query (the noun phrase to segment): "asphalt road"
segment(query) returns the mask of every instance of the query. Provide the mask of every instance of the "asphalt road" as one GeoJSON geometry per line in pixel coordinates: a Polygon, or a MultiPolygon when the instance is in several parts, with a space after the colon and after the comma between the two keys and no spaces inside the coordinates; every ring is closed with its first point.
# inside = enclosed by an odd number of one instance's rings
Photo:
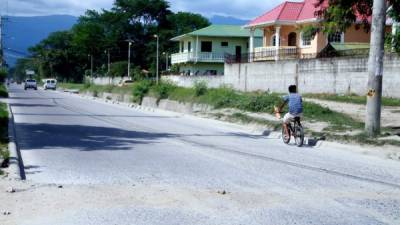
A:
{"type": "Polygon", "coordinates": [[[155,186],[168,188],[170,196],[175,196],[175,201],[188,201],[188,204],[163,203],[150,205],[135,203],[122,206],[112,202],[106,207],[93,205],[65,215],[58,216],[56,222],[50,219],[46,222],[31,221],[23,224],[272,224],[348,224],[357,225],[400,224],[400,163],[338,149],[324,148],[300,148],[284,145],[280,140],[251,133],[242,127],[217,121],[186,116],[174,113],[144,111],[87,99],[74,95],[51,91],[24,91],[20,86],[12,86],[10,90],[10,103],[15,119],[16,133],[24,164],[27,179],[36,183],[112,187],[131,187],[135,185],[151,188],[155,186]],[[224,196],[217,193],[223,190],[227,191],[224,196]],[[201,193],[214,193],[202,197],[201,193]]]}

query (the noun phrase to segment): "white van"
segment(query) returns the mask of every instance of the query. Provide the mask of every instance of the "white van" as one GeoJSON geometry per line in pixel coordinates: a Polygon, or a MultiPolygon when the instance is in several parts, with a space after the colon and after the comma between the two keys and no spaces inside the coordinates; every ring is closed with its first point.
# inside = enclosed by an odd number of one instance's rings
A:
{"type": "Polygon", "coordinates": [[[44,90],[46,90],[51,89],[56,90],[57,86],[57,81],[54,79],[46,79],[44,82],[44,90]]]}

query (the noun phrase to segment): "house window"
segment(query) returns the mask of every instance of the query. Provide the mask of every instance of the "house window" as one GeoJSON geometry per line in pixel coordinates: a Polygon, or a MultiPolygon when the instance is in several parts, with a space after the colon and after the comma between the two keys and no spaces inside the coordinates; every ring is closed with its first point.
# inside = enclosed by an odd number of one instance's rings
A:
{"type": "Polygon", "coordinates": [[[184,50],[184,42],[179,43],[182,45],[180,47],[182,53],[184,50]]]}
{"type": "Polygon", "coordinates": [[[337,33],[330,34],[328,37],[328,42],[331,43],[343,43],[344,41],[344,34],[341,32],[335,32],[337,33]]]}
{"type": "Polygon", "coordinates": [[[210,41],[202,41],[201,44],[201,52],[212,52],[212,42],[210,41]]]}
{"type": "Polygon", "coordinates": [[[191,42],[189,40],[188,45],[188,52],[191,52],[191,42]]]}
{"type": "Polygon", "coordinates": [[[311,46],[312,38],[313,40],[312,35],[306,35],[303,33],[302,32],[301,37],[302,41],[301,39],[302,46],[311,46]]]}
{"type": "Polygon", "coordinates": [[[221,42],[221,46],[224,47],[228,47],[229,45],[229,43],[227,42],[221,42]]]}

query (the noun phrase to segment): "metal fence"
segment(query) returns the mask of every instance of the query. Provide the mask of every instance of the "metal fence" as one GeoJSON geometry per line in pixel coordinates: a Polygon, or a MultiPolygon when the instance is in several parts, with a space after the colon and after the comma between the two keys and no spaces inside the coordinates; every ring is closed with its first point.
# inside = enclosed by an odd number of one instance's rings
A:
{"type": "Polygon", "coordinates": [[[255,51],[251,53],[241,54],[242,55],[225,54],[225,63],[229,64],[242,63],[254,62],[269,61],[273,61],[279,59],[279,60],[286,59],[296,59],[300,57],[298,48],[281,48],[277,50],[278,49],[272,48],[260,48],[255,51]]]}

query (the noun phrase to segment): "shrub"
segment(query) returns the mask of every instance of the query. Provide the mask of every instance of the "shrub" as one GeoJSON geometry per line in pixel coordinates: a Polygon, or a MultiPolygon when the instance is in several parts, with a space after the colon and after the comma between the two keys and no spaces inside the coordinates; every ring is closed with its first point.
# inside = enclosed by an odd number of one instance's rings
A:
{"type": "Polygon", "coordinates": [[[196,81],[194,84],[195,95],[198,97],[199,96],[201,96],[207,93],[207,88],[208,90],[207,83],[204,81],[196,81]]]}
{"type": "Polygon", "coordinates": [[[98,90],[94,90],[93,93],[93,97],[98,97],[99,95],[98,90]]]}
{"type": "Polygon", "coordinates": [[[7,98],[8,96],[8,94],[7,90],[4,85],[0,85],[0,97],[2,97],[7,98]]]}
{"type": "Polygon", "coordinates": [[[127,71],[128,63],[127,61],[121,61],[113,63],[112,63],[110,67],[110,72],[109,76],[114,77],[122,77],[126,75],[127,75],[127,71]]]}
{"type": "Polygon", "coordinates": [[[0,82],[4,82],[8,75],[8,73],[7,69],[3,68],[1,68],[0,71],[0,82]]]}
{"type": "Polygon", "coordinates": [[[133,85],[133,92],[132,90],[133,98],[134,102],[141,104],[142,101],[144,96],[148,93],[152,84],[150,81],[144,80],[143,81],[137,82],[133,85]]]}
{"type": "Polygon", "coordinates": [[[223,86],[217,89],[210,89],[207,94],[208,95],[200,96],[200,100],[202,103],[209,104],[215,107],[216,108],[234,108],[238,105],[236,104],[240,97],[231,87],[225,86],[223,86]]]}
{"type": "Polygon", "coordinates": [[[170,93],[174,91],[177,87],[176,85],[170,82],[162,82],[158,84],[160,85],[155,86],[153,92],[158,100],[162,99],[166,99],[168,98],[170,93]]]}
{"type": "Polygon", "coordinates": [[[132,72],[133,76],[132,74],[132,80],[136,81],[140,81],[144,79],[145,79],[146,76],[145,75],[142,71],[140,67],[135,67],[132,72]]]}
{"type": "Polygon", "coordinates": [[[239,107],[240,109],[248,111],[257,112],[266,112],[270,113],[274,110],[273,106],[278,104],[278,103],[282,101],[279,96],[275,94],[263,93],[256,93],[254,94],[247,94],[246,99],[239,107]]]}
{"type": "Polygon", "coordinates": [[[8,128],[8,114],[7,105],[4,103],[0,103],[0,141],[3,142],[7,138],[8,128]]]}

